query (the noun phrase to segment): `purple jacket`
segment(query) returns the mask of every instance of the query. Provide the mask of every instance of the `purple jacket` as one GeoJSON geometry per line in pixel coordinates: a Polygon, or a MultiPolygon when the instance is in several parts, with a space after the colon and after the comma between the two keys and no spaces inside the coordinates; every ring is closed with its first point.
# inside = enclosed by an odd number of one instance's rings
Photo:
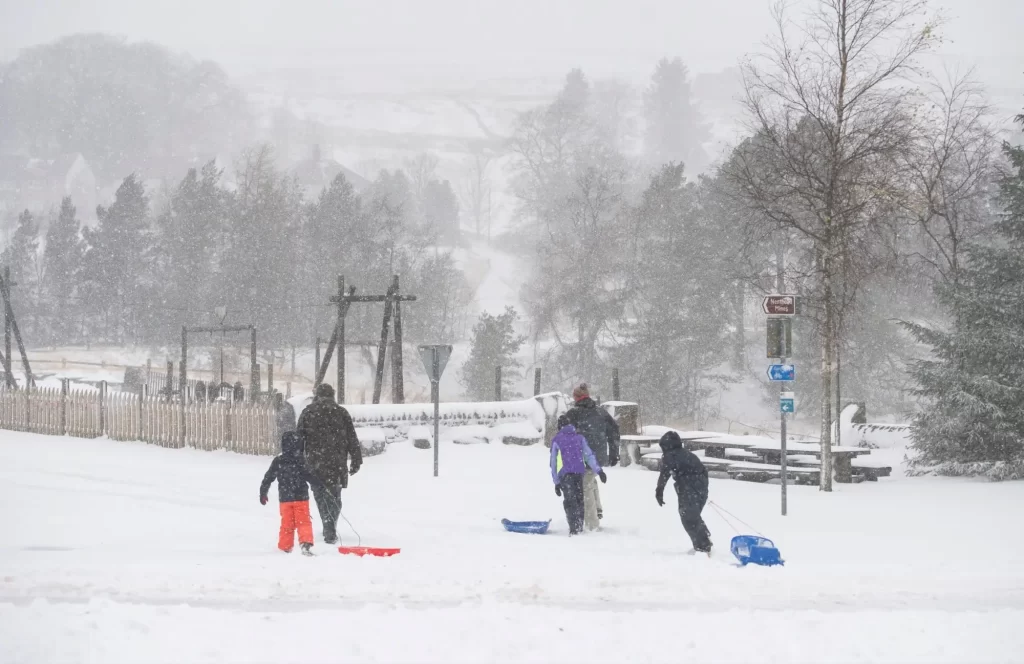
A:
{"type": "Polygon", "coordinates": [[[598,464],[594,455],[585,438],[576,432],[574,425],[566,425],[554,436],[551,446],[550,465],[553,482],[559,485],[561,476],[566,473],[583,474],[588,466],[596,474],[601,473],[601,468],[598,464]]]}

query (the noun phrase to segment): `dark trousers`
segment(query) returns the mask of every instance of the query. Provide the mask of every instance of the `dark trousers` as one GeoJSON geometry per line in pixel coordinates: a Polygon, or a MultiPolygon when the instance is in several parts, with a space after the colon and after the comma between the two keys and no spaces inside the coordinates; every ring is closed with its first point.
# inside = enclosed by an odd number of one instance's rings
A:
{"type": "Polygon", "coordinates": [[[312,486],[314,499],[323,525],[323,535],[326,543],[332,544],[337,542],[337,524],[341,509],[341,485],[329,485],[325,488],[318,486],[312,486]]]}
{"type": "Polygon", "coordinates": [[[571,535],[582,533],[584,522],[584,508],[583,475],[576,473],[567,473],[561,476],[560,484],[563,500],[563,504],[571,535]]]}
{"type": "Polygon", "coordinates": [[[709,531],[702,518],[701,513],[707,501],[707,495],[682,492],[678,494],[679,504],[679,513],[683,526],[691,540],[694,549],[699,552],[710,552],[712,545],[709,531]]]}

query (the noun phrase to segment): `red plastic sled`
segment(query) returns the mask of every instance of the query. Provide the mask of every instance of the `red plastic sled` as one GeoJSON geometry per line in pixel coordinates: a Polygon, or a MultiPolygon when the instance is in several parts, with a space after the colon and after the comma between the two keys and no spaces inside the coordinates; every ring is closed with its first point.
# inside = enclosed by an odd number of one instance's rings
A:
{"type": "Polygon", "coordinates": [[[385,548],[375,547],[353,546],[340,546],[338,549],[340,554],[350,554],[360,556],[364,556],[368,555],[382,557],[390,557],[400,553],[401,548],[385,548]]]}

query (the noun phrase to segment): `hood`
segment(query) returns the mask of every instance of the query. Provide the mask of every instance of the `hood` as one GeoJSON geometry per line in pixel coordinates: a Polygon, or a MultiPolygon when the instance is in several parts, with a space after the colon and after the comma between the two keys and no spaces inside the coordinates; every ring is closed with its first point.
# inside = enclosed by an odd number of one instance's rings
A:
{"type": "Polygon", "coordinates": [[[582,408],[592,408],[596,407],[596,403],[591,397],[587,396],[576,401],[575,405],[582,408]]]}
{"type": "Polygon", "coordinates": [[[675,450],[682,449],[682,442],[678,434],[674,431],[668,431],[663,435],[659,441],[659,444],[663,452],[667,452],[671,450],[675,450]]]}
{"type": "Polygon", "coordinates": [[[571,424],[567,424],[560,428],[558,433],[568,435],[575,435],[577,432],[575,426],[571,424]]]}
{"type": "Polygon", "coordinates": [[[302,450],[302,442],[298,434],[295,432],[290,431],[282,434],[281,443],[281,450],[283,455],[290,456],[295,456],[301,454],[302,450]]]}

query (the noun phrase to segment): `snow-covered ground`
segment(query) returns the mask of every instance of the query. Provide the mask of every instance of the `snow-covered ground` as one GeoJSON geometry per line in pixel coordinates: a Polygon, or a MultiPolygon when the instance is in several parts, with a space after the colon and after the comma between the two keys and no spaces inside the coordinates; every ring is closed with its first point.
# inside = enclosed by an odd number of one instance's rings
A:
{"type": "Polygon", "coordinates": [[[441,445],[440,478],[432,477],[432,453],[399,443],[366,462],[345,495],[344,512],[370,545],[403,547],[391,560],[340,556],[320,541],[313,559],[277,552],[276,488],[269,506],[258,505],[258,485],[269,459],[0,431],[0,662],[358,662],[604,661],[971,662],[1019,661],[1024,649],[1024,573],[1019,505],[1024,504],[1024,483],[997,484],[959,479],[885,479],[877,484],[841,486],[829,496],[811,487],[790,487],[790,516],[778,516],[778,486],[712,480],[711,499],[776,540],[788,564],[783,568],[736,568],[726,548],[733,531],[710,507],[705,513],[718,548],[713,559],[687,556],[688,543],[671,503],[659,509],[653,498],[656,474],[636,468],[612,469],[602,491],[605,530],[570,540],[549,478],[544,447],[441,445]],[[503,532],[499,519],[554,519],[546,537],[503,532]]]}

